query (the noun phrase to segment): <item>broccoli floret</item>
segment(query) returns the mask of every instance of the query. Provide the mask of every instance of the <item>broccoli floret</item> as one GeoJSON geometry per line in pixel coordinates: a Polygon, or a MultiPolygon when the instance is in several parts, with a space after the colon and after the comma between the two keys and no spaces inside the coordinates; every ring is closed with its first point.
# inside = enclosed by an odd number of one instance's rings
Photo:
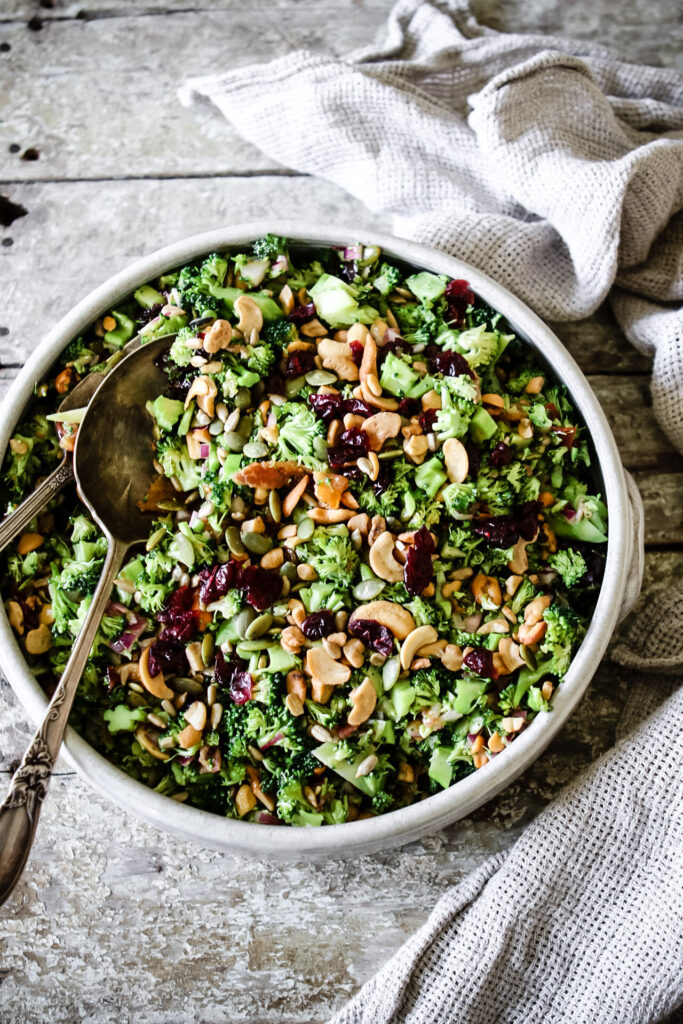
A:
{"type": "Polygon", "coordinates": [[[467,513],[478,497],[477,486],[473,483],[454,483],[449,485],[442,491],[442,497],[448,511],[453,516],[462,513],[467,513]]]}
{"type": "Polygon", "coordinates": [[[169,358],[174,364],[181,367],[185,367],[189,365],[191,360],[196,354],[196,350],[187,344],[188,341],[196,338],[197,334],[195,329],[188,327],[182,327],[177,333],[176,339],[174,341],[169,350],[169,358]]]}
{"type": "Polygon", "coordinates": [[[541,650],[547,650],[556,645],[563,646],[572,646],[578,642],[585,631],[585,625],[581,616],[569,606],[560,604],[556,602],[545,610],[543,618],[547,625],[547,629],[541,650]]]}
{"type": "Polygon", "coordinates": [[[389,295],[401,281],[401,273],[398,268],[383,261],[378,274],[373,281],[374,288],[383,295],[389,295]]]}
{"type": "Polygon", "coordinates": [[[264,759],[263,764],[272,777],[273,782],[278,789],[310,777],[314,770],[320,767],[320,761],[309,751],[289,751],[278,748],[271,748],[264,759]]]}
{"type": "Polygon", "coordinates": [[[279,255],[287,252],[287,241],[282,237],[272,234],[268,234],[254,242],[253,247],[254,256],[259,259],[265,259],[274,260],[279,255]]]}
{"type": "Polygon", "coordinates": [[[89,594],[93,593],[99,581],[101,575],[104,559],[99,558],[88,560],[73,559],[65,561],[59,578],[59,585],[63,590],[79,592],[83,594],[89,594]]]}
{"type": "Polygon", "coordinates": [[[70,633],[69,622],[77,616],[79,601],[67,594],[61,584],[59,568],[55,562],[51,566],[51,577],[48,584],[54,621],[52,628],[53,632],[62,635],[70,633]]]}
{"type": "Polygon", "coordinates": [[[271,346],[260,344],[256,346],[248,348],[249,354],[247,360],[247,364],[248,368],[256,373],[262,378],[267,377],[275,361],[275,354],[271,346]]]}
{"type": "Polygon", "coordinates": [[[277,409],[279,434],[277,444],[277,455],[284,460],[295,460],[310,469],[323,469],[324,465],[314,452],[314,442],[317,437],[323,437],[325,433],[324,423],[318,419],[313,411],[305,406],[293,403],[285,403],[277,409]]]}
{"type": "Polygon", "coordinates": [[[382,814],[391,810],[395,804],[395,797],[384,789],[375,794],[371,801],[373,811],[378,814],[382,814]]]}
{"type": "Polygon", "coordinates": [[[211,288],[221,288],[227,272],[228,263],[226,259],[217,254],[212,254],[203,261],[201,265],[194,264],[183,267],[179,275],[177,287],[180,294],[183,306],[187,311],[191,308],[201,313],[215,313],[220,302],[211,292],[211,288]]]}
{"type": "Polygon", "coordinates": [[[581,553],[571,548],[562,549],[550,555],[548,561],[552,568],[560,574],[566,587],[570,588],[578,583],[585,574],[587,570],[587,565],[581,553]]]}
{"type": "Polygon", "coordinates": [[[319,526],[315,531],[311,540],[300,548],[304,560],[314,568],[319,578],[342,588],[350,586],[359,564],[359,557],[346,528],[337,534],[319,526]]]}
{"type": "Polygon", "coordinates": [[[301,780],[293,780],[282,786],[277,792],[277,811],[278,817],[285,821],[295,824],[312,825],[322,824],[323,818],[321,814],[316,814],[311,805],[306,799],[303,793],[301,780]]]}
{"type": "Polygon", "coordinates": [[[537,594],[537,588],[528,578],[524,578],[513,596],[511,603],[511,608],[515,615],[518,615],[521,609],[525,607],[537,594]]]}
{"type": "Polygon", "coordinates": [[[72,528],[71,539],[73,543],[94,538],[99,532],[97,527],[86,515],[82,514],[71,518],[70,523],[72,528]]]}
{"type": "Polygon", "coordinates": [[[83,374],[88,366],[96,360],[95,352],[88,346],[83,338],[79,337],[71,342],[67,346],[63,353],[62,358],[67,365],[70,363],[79,374],[83,374]]]}
{"type": "Polygon", "coordinates": [[[61,453],[56,432],[43,414],[36,414],[29,422],[23,425],[21,432],[16,432],[10,440],[5,459],[3,480],[11,497],[16,500],[21,499],[39,472],[45,472],[47,466],[54,462],[61,453]]]}
{"type": "Polygon", "coordinates": [[[435,339],[443,327],[443,320],[429,307],[417,304],[408,303],[403,306],[397,306],[394,312],[403,336],[406,340],[414,344],[429,342],[435,339]]]}
{"type": "Polygon", "coordinates": [[[485,326],[481,325],[459,333],[453,342],[447,342],[445,348],[454,348],[463,355],[471,367],[476,368],[484,366],[489,367],[493,366],[499,358],[512,337],[496,331],[486,331],[485,326]]]}
{"type": "Polygon", "coordinates": [[[292,324],[286,319],[281,319],[265,323],[260,335],[261,339],[276,350],[280,351],[286,347],[292,339],[292,324]]]}
{"type": "Polygon", "coordinates": [[[159,582],[154,582],[142,580],[136,584],[138,596],[138,602],[141,608],[145,611],[152,614],[160,612],[163,608],[169,595],[173,589],[172,585],[159,582]]]}
{"type": "Polygon", "coordinates": [[[105,640],[113,640],[119,637],[124,630],[126,623],[126,618],[121,615],[117,615],[113,616],[104,614],[101,620],[99,628],[99,633],[103,636],[105,640]]]}
{"type": "Polygon", "coordinates": [[[190,491],[196,488],[201,481],[200,468],[200,463],[190,459],[186,443],[170,435],[165,435],[157,443],[157,458],[162,467],[165,477],[176,477],[180,483],[183,490],[190,491]]]}

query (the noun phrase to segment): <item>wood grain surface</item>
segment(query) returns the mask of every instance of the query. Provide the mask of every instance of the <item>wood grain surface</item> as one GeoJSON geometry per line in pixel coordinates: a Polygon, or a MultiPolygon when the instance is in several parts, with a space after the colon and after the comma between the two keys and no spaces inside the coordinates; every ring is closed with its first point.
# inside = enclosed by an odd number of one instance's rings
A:
{"type": "MultiPolygon", "coordinates": [[[[159,833],[95,795],[63,762],[51,787],[31,861],[14,899],[0,910],[0,1024],[243,1024],[320,1024],[352,994],[424,920],[442,892],[490,856],[506,850],[557,792],[613,743],[630,683],[606,657],[579,709],[542,757],[511,787],[468,819],[401,851],[345,862],[281,865],[222,855],[159,833]]],[[[235,135],[219,115],[184,110],[175,93],[185,77],[278,57],[300,46],[338,55],[381,38],[389,0],[20,0],[5,0],[0,6],[0,194],[27,212],[0,230],[2,281],[0,312],[0,396],[46,331],[88,290],[139,255],[189,234],[256,217],[293,217],[388,230],[391,226],[337,188],[278,167],[235,135]]],[[[607,306],[585,321],[553,326],[588,376],[612,426],[624,463],[634,474],[646,508],[646,590],[679,576],[683,570],[683,462],[659,429],[651,409],[647,362],[622,336],[607,306]]],[[[570,34],[620,49],[628,59],[674,66],[680,60],[682,33],[678,0],[636,0],[618,8],[612,0],[475,0],[472,7],[483,22],[497,29],[570,34]]],[[[0,681],[0,782],[24,748],[30,728],[7,684],[0,681]]]]}

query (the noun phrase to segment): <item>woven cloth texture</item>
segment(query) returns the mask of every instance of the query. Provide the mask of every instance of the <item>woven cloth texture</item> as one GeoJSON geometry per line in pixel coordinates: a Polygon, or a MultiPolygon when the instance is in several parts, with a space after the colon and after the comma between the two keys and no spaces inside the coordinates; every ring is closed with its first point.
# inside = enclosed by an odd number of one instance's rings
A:
{"type": "MultiPolygon", "coordinates": [[[[543,317],[566,321],[588,316],[607,298],[630,342],[653,358],[653,405],[661,426],[683,452],[683,77],[672,70],[636,66],[598,45],[542,35],[501,34],[479,25],[460,0],[400,0],[390,15],[386,44],[337,59],[299,51],[268,64],[192,80],[179,92],[184,104],[213,102],[245,137],[286,167],[327,178],[362,199],[371,210],[393,215],[396,233],[432,245],[471,262],[514,291],[543,317]]],[[[425,924],[337,1016],[332,1024],[535,1024],[645,1024],[682,1018],[683,998],[683,694],[683,587],[667,586],[647,595],[611,650],[631,688],[617,745],[552,802],[507,854],[489,861],[444,896],[425,924]]]]}

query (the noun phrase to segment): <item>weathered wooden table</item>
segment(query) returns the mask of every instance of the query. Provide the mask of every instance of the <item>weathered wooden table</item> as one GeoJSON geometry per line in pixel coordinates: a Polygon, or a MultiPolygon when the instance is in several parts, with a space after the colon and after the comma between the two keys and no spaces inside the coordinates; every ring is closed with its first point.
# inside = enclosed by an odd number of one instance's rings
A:
{"type": "MultiPolygon", "coordinates": [[[[31,861],[16,895],[0,912],[0,1021],[5,1022],[181,1024],[319,1023],[348,998],[424,920],[440,894],[486,857],[509,846],[556,791],[611,744],[628,683],[605,661],[577,713],[543,757],[511,789],[467,820],[399,852],[348,862],[276,866],[215,853],[157,832],[96,796],[63,764],[51,787],[31,861]]],[[[57,0],[4,0],[0,6],[0,193],[26,213],[1,229],[0,384],[6,385],[49,326],[88,290],[138,255],[175,239],[225,223],[270,215],[388,228],[339,189],[276,167],[214,115],[201,125],[176,100],[175,89],[188,76],[271,58],[302,46],[340,54],[373,40],[384,24],[390,0],[57,0]]],[[[657,427],[649,404],[648,365],[623,338],[605,309],[588,320],[556,329],[586,372],[609,417],[625,463],[634,474],[646,504],[647,585],[672,577],[683,568],[683,463],[657,427]]],[[[642,62],[675,64],[683,38],[677,0],[636,0],[624,7],[610,0],[476,0],[479,19],[502,30],[529,29],[598,38],[642,62]]],[[[0,691],[0,772],[6,776],[29,736],[29,726],[6,683],[0,691]]],[[[10,221],[13,207],[1,204],[2,219],[10,221]]]]}

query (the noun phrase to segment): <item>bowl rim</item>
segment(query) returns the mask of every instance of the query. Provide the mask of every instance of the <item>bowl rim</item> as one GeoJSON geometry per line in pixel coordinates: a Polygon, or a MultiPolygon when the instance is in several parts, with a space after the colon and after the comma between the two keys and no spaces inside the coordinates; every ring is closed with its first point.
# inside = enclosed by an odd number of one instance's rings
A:
{"type": "MultiPolygon", "coordinates": [[[[603,480],[609,515],[609,528],[605,574],[591,622],[562,685],[556,691],[551,712],[541,712],[504,753],[453,786],[418,803],[373,818],[317,828],[289,828],[230,819],[177,802],[146,787],[107,760],[69,727],[65,739],[64,754],[81,776],[103,796],[154,825],[213,848],[269,857],[340,856],[377,850],[409,842],[465,816],[509,785],[540,755],[577,707],[607,646],[618,619],[631,553],[632,514],[619,452],[604,413],[580,368],[552,331],[522,300],[474,266],[444,252],[378,231],[339,226],[303,229],[295,222],[267,220],[219,228],[176,241],[135,260],[85,296],[46,334],[8,389],[0,417],[0,453],[4,456],[9,438],[32,395],[34,383],[46,373],[67,343],[140,284],[208,252],[242,246],[271,231],[296,243],[328,246],[349,244],[349,239],[364,245],[378,245],[384,253],[433,272],[467,279],[477,295],[506,317],[515,331],[548,362],[568,389],[588,428],[603,480]]],[[[0,666],[29,717],[36,723],[44,716],[48,701],[26,663],[0,601],[0,666]]]]}

